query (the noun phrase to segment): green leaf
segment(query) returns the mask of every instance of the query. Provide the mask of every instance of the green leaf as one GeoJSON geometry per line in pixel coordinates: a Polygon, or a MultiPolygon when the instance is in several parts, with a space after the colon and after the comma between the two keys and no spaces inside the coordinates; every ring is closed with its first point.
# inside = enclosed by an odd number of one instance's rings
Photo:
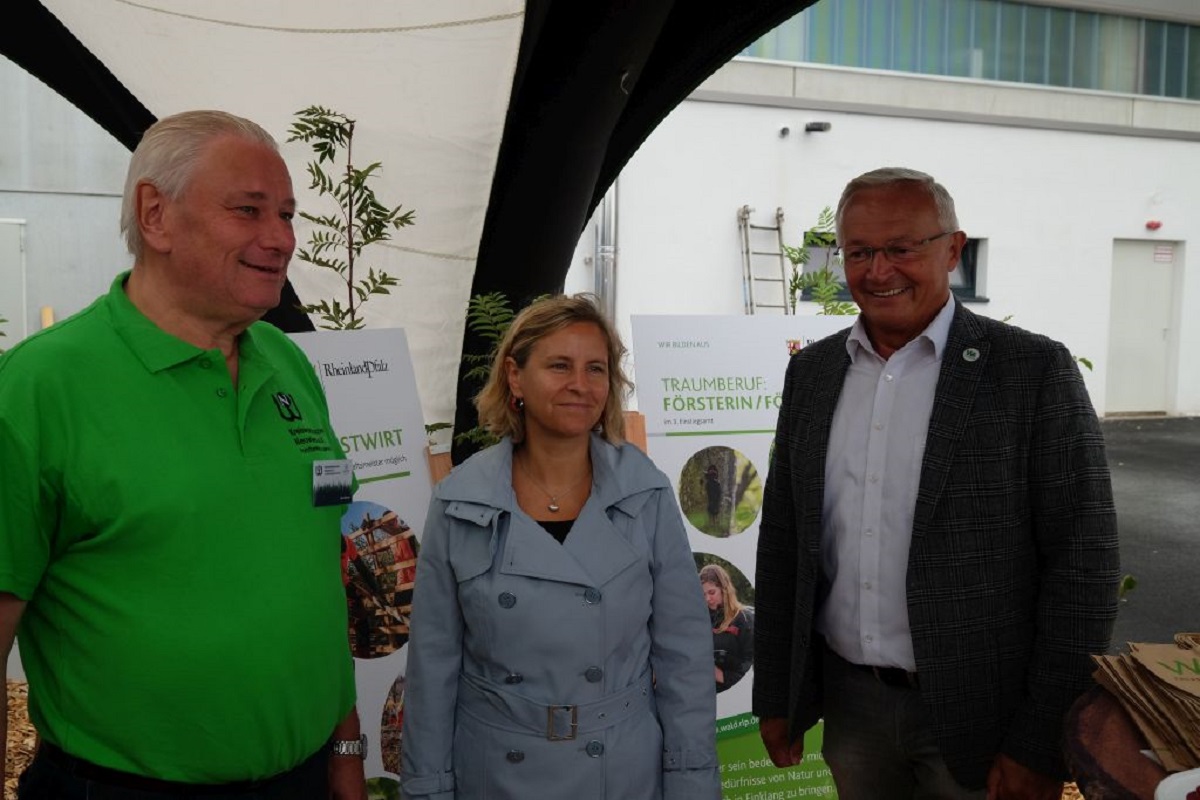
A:
{"type": "Polygon", "coordinates": [[[810,257],[808,251],[804,248],[791,247],[791,246],[784,244],[782,250],[786,258],[795,266],[806,264],[810,257]]]}
{"type": "Polygon", "coordinates": [[[484,447],[490,446],[499,442],[499,438],[477,425],[476,427],[462,433],[455,435],[454,439],[456,443],[474,443],[484,447]]]}
{"type": "Polygon", "coordinates": [[[825,206],[819,214],[817,223],[813,230],[825,233],[833,233],[835,229],[835,214],[833,210],[830,206],[825,206]]]}
{"type": "Polygon", "coordinates": [[[515,317],[515,313],[503,291],[472,296],[468,302],[467,322],[468,328],[493,344],[497,344],[502,337],[508,326],[515,317]]]}

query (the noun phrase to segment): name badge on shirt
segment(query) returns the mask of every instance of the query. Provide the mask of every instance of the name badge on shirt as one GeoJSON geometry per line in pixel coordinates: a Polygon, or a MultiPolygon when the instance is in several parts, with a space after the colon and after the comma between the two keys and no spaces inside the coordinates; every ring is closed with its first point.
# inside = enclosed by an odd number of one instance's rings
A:
{"type": "Polygon", "coordinates": [[[346,459],[334,459],[313,461],[313,505],[319,507],[346,504],[352,501],[353,469],[350,461],[346,459]]]}

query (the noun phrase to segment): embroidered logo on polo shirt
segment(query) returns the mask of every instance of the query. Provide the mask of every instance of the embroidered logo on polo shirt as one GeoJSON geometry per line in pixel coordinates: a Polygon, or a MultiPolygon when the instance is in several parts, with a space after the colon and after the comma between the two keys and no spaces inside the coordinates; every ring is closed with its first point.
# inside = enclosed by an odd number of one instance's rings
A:
{"type": "Polygon", "coordinates": [[[278,411],[282,419],[287,422],[299,421],[303,418],[299,408],[293,396],[287,393],[278,392],[272,395],[278,411]]]}

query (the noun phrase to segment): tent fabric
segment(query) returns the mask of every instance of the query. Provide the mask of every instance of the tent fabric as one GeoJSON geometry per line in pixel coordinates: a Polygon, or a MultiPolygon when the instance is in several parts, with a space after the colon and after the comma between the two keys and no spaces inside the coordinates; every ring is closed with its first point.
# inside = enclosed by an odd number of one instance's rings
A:
{"type": "Polygon", "coordinates": [[[0,52],[44,83],[85,113],[123,145],[132,150],[147,127],[155,121],[155,117],[126,87],[121,84],[103,62],[90,51],[38,0],[9,0],[5,7],[10,21],[0,28],[0,52]]]}
{"type": "MultiPolygon", "coordinates": [[[[709,0],[681,0],[622,4],[608,0],[528,0],[526,26],[471,293],[504,292],[517,307],[544,293],[560,291],[579,237],[589,217],[626,163],[658,123],[703,81],[755,39],[816,0],[762,0],[732,4],[709,0]]],[[[480,387],[465,379],[467,365],[460,366],[455,431],[469,430],[477,423],[471,399],[480,387]]],[[[489,343],[467,330],[462,352],[485,353],[489,343]]],[[[452,456],[456,464],[474,450],[473,444],[456,444],[452,456]]]]}
{"type": "MultiPolygon", "coordinates": [[[[460,430],[475,425],[470,399],[476,388],[458,382],[462,352],[477,352],[483,343],[462,337],[467,300],[473,292],[503,291],[518,304],[561,287],[575,245],[588,217],[626,162],[670,109],[750,41],[809,5],[814,0],[751,0],[731,5],[709,0],[480,0],[338,4],[313,0],[12,0],[8,13],[16,23],[0,31],[0,51],[74,103],[129,148],[153,119],[181,110],[213,106],[250,117],[283,140],[295,110],[318,103],[356,118],[355,163],[383,163],[376,190],[382,202],[416,209],[416,226],[397,231],[394,242],[368,250],[365,263],[401,278],[392,296],[374,298],[363,308],[368,326],[406,328],[427,422],[455,420],[460,430]]],[[[288,331],[311,324],[294,310],[295,294],[307,303],[344,294],[334,276],[295,260],[290,271],[296,290],[272,318],[288,331]]],[[[294,142],[282,145],[303,208],[323,211],[302,183],[310,152],[294,142]]]]}
{"type": "MultiPolygon", "coordinates": [[[[463,322],[525,16],[523,0],[444,0],[438,3],[331,3],[320,0],[258,0],[252,3],[204,0],[43,0],[42,4],[156,118],[191,108],[220,108],[255,120],[279,139],[303,209],[322,214],[333,209],[307,190],[306,166],[313,155],[305,144],[284,142],[295,111],[314,104],[332,108],[357,120],[353,156],[357,167],[377,161],[384,165],[374,189],[382,202],[416,210],[415,225],[395,232],[393,242],[368,248],[359,267],[386,271],[401,281],[391,295],[374,297],[363,308],[367,327],[405,327],[427,420],[452,420],[463,322]]],[[[345,288],[331,272],[294,260],[289,273],[296,292],[305,302],[344,297],[345,288]]],[[[306,241],[311,227],[297,224],[299,242],[306,241]]]]}

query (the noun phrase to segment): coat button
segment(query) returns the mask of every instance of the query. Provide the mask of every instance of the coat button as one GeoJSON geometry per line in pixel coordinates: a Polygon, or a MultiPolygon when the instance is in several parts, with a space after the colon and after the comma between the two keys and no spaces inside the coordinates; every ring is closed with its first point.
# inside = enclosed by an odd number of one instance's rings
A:
{"type": "Polygon", "coordinates": [[[591,587],[585,590],[584,595],[585,602],[589,604],[594,604],[599,603],[602,597],[602,594],[597,588],[591,587]]]}
{"type": "Polygon", "coordinates": [[[524,760],[525,756],[524,752],[520,750],[510,750],[506,755],[506,759],[510,762],[515,764],[520,763],[524,760]]]}
{"type": "Polygon", "coordinates": [[[514,672],[507,675],[504,680],[506,684],[512,685],[521,683],[523,680],[523,675],[519,673],[514,672]]]}
{"type": "Polygon", "coordinates": [[[593,683],[599,682],[603,676],[603,670],[597,666],[591,666],[585,671],[584,675],[587,681],[593,683]]]}
{"type": "Polygon", "coordinates": [[[507,609],[514,607],[517,601],[516,596],[509,592],[502,592],[498,597],[498,602],[501,607],[507,609]]]}
{"type": "Polygon", "coordinates": [[[603,743],[597,740],[590,740],[584,749],[588,756],[595,758],[603,754],[604,750],[604,746],[603,743]]]}

